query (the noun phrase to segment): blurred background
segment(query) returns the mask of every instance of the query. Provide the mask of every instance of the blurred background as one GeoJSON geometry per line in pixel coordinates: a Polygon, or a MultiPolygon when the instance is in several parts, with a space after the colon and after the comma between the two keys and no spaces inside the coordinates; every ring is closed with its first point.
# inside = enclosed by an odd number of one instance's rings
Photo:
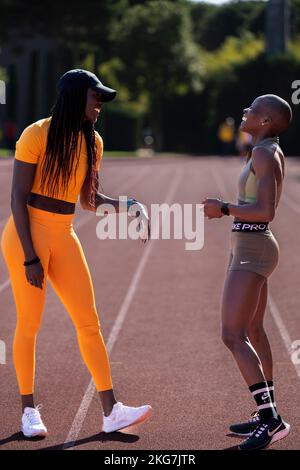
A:
{"type": "Polygon", "coordinates": [[[95,72],[105,84],[118,90],[118,97],[113,103],[105,105],[97,126],[104,139],[106,150],[126,152],[133,152],[140,148],[150,148],[158,152],[200,154],[237,154],[241,149],[236,144],[242,111],[256,96],[267,93],[274,93],[283,97],[291,104],[294,114],[293,124],[280,140],[287,155],[299,155],[299,141],[297,133],[300,121],[297,105],[292,103],[293,82],[300,79],[300,0],[238,1],[144,0],[86,0],[82,1],[24,0],[0,0],[0,78],[6,83],[6,105],[0,105],[0,155],[12,154],[16,140],[25,126],[41,118],[48,116],[55,99],[57,78],[68,69],[84,68],[95,72]]]}

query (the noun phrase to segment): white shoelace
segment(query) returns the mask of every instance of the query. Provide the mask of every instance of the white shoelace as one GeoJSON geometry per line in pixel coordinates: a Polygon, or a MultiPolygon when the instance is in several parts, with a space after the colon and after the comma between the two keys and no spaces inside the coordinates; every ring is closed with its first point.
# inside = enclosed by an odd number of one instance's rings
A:
{"type": "Polygon", "coordinates": [[[31,425],[41,424],[41,419],[39,411],[42,407],[42,405],[38,405],[37,407],[33,409],[27,410],[25,414],[30,424],[31,425]]]}
{"type": "Polygon", "coordinates": [[[258,416],[252,418],[248,421],[251,422],[256,422],[260,421],[260,417],[258,416]]]}
{"type": "Polygon", "coordinates": [[[119,414],[121,413],[122,415],[126,414],[126,412],[122,402],[118,402],[117,413],[119,414]]]}
{"type": "Polygon", "coordinates": [[[247,421],[251,423],[254,422],[258,422],[260,419],[259,413],[257,412],[255,412],[251,414],[251,418],[247,421]]]}
{"type": "Polygon", "coordinates": [[[254,431],[255,435],[255,437],[260,437],[260,436],[265,430],[268,426],[267,424],[263,424],[261,425],[254,431]]]}
{"type": "Polygon", "coordinates": [[[124,411],[123,404],[124,403],[118,402],[117,403],[117,407],[116,404],[114,405],[113,410],[109,416],[106,418],[109,418],[113,420],[113,422],[116,418],[116,415],[119,414],[124,411]]]}

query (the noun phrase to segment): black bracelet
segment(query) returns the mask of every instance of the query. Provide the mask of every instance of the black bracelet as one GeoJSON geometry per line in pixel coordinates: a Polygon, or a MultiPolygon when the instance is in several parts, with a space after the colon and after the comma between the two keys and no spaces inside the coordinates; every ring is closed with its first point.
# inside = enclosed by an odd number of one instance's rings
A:
{"type": "Polygon", "coordinates": [[[23,265],[26,266],[39,263],[40,262],[40,258],[38,256],[33,259],[29,261],[24,261],[23,265]]]}
{"type": "Polygon", "coordinates": [[[223,201],[223,203],[221,207],[221,210],[222,214],[229,216],[230,214],[228,204],[230,203],[226,202],[223,201]]]}

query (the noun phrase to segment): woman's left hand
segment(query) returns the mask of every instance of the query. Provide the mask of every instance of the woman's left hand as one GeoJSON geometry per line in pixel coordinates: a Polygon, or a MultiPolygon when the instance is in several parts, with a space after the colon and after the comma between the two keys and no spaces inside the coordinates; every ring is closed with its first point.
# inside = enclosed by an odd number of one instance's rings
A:
{"type": "Polygon", "coordinates": [[[204,212],[205,216],[209,219],[217,218],[221,218],[223,215],[221,211],[221,209],[223,202],[222,200],[214,198],[207,198],[201,202],[204,204],[204,212]]]}

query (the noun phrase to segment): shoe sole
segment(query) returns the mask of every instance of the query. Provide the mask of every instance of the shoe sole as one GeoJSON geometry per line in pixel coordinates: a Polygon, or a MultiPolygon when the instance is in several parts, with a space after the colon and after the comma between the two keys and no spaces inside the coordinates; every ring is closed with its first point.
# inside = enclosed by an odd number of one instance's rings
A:
{"type": "Polygon", "coordinates": [[[244,433],[240,433],[233,431],[230,430],[231,434],[233,434],[237,436],[244,437],[248,437],[252,434],[250,433],[246,433],[248,434],[244,433]]]}
{"type": "Polygon", "coordinates": [[[23,430],[22,428],[22,432],[25,437],[45,437],[49,434],[48,433],[47,431],[43,431],[32,434],[28,434],[23,431],[23,430]]]}
{"type": "Polygon", "coordinates": [[[274,435],[269,445],[267,446],[269,447],[276,442],[288,436],[289,432],[290,434],[291,426],[287,423],[285,423],[285,426],[286,428],[279,432],[274,435]]]}
{"type": "Polygon", "coordinates": [[[125,426],[121,427],[108,431],[106,431],[102,429],[102,432],[106,433],[110,433],[114,432],[131,427],[142,423],[149,419],[152,414],[153,410],[151,407],[147,412],[135,421],[125,426]]]}
{"type": "MultiPolygon", "coordinates": [[[[264,450],[268,448],[276,442],[286,437],[287,437],[290,432],[291,427],[288,423],[284,423],[286,428],[279,432],[274,435],[271,440],[269,444],[265,446],[261,447],[257,447],[250,450],[264,450]]],[[[249,450],[248,448],[247,450],[249,450]]]]}
{"type": "MultiPolygon", "coordinates": [[[[253,432],[247,433],[242,433],[236,432],[232,430],[229,427],[230,432],[235,435],[238,436],[245,437],[249,437],[252,433],[253,432]]],[[[286,427],[291,426],[287,423],[284,423],[286,427]]]]}

